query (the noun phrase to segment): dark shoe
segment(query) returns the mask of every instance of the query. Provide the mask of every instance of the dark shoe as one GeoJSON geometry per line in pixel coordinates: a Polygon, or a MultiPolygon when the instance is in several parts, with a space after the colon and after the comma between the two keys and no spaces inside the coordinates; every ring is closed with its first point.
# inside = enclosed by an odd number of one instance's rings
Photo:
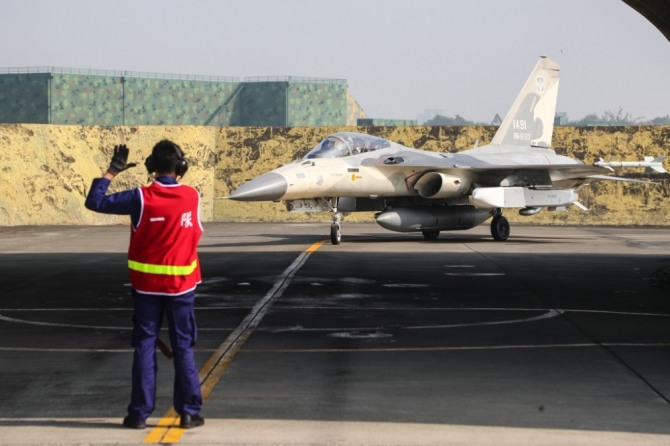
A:
{"type": "Polygon", "coordinates": [[[180,428],[188,429],[204,425],[205,421],[203,417],[198,414],[194,415],[182,414],[180,422],[180,428]]]}
{"type": "Polygon", "coordinates": [[[136,429],[142,429],[146,428],[146,422],[142,420],[138,420],[128,415],[123,420],[123,426],[127,428],[136,429]]]}

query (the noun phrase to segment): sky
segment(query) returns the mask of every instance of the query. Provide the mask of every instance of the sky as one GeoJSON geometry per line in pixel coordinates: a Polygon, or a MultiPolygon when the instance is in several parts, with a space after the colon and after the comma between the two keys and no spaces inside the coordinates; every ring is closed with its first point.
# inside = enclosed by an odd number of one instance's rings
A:
{"type": "Polygon", "coordinates": [[[416,119],[427,110],[439,110],[443,116],[460,115],[471,121],[491,122],[496,113],[505,114],[541,55],[550,57],[562,66],[557,111],[567,113],[570,120],[622,110],[636,118],[650,119],[670,114],[670,43],[650,22],[620,0],[185,0],[0,0],[0,15],[4,20],[0,32],[0,72],[7,68],[55,67],[240,77],[255,76],[293,76],[347,79],[349,90],[370,118],[416,119]]]}

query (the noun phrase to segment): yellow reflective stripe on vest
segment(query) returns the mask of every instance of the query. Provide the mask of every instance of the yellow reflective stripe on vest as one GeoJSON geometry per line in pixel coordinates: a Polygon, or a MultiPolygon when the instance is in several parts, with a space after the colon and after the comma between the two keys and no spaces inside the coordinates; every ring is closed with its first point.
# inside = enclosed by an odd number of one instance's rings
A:
{"type": "Polygon", "coordinates": [[[176,266],[152,264],[143,263],[131,260],[129,260],[128,265],[129,269],[140,272],[149,274],[172,275],[170,276],[183,275],[189,275],[194,272],[197,267],[197,260],[194,260],[189,266],[176,266]]]}

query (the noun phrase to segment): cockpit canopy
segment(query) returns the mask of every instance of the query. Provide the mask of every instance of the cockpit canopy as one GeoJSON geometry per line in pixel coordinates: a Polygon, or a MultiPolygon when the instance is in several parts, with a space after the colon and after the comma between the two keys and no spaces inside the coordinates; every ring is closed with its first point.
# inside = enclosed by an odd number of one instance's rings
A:
{"type": "Polygon", "coordinates": [[[391,143],[385,139],[369,135],[350,132],[338,132],[327,137],[318,144],[309,152],[305,155],[304,159],[319,158],[336,158],[359,154],[377,150],[391,146],[391,143]]]}

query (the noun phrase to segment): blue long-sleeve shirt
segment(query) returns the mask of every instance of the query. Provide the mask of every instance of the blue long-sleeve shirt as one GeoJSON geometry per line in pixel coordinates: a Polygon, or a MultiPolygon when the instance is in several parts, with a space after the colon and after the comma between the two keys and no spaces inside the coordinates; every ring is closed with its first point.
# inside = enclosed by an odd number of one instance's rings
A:
{"type": "MultiPolygon", "coordinates": [[[[85,204],[86,208],[93,211],[101,213],[119,215],[130,215],[133,227],[137,227],[141,215],[142,205],[142,198],[140,189],[136,188],[107,195],[106,193],[111,183],[109,179],[103,177],[94,179],[86,199],[85,204]]],[[[159,176],[154,180],[165,185],[177,184],[177,180],[171,176],[159,176]]]]}

